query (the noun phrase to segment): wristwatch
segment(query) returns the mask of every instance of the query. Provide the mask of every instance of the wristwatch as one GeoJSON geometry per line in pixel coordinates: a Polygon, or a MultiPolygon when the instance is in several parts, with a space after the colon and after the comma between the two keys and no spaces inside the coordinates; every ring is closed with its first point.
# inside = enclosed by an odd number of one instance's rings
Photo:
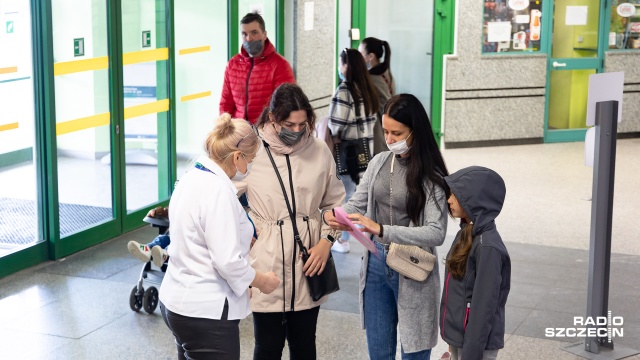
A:
{"type": "Polygon", "coordinates": [[[325,239],[333,245],[336,239],[332,236],[331,235],[327,235],[327,236],[323,238],[325,239]]]}

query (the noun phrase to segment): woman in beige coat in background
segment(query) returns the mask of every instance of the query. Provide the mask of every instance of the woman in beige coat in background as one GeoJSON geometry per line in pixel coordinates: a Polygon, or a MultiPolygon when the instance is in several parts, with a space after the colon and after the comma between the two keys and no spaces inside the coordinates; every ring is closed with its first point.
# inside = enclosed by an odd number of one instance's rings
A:
{"type": "Polygon", "coordinates": [[[250,215],[256,226],[259,236],[250,253],[253,268],[257,271],[273,271],[282,280],[278,288],[268,295],[255,290],[250,304],[253,312],[255,341],[254,359],[281,359],[285,338],[288,342],[291,359],[316,359],[315,335],[319,306],[327,300],[327,295],[316,302],[311,299],[305,274],[311,276],[322,272],[330,253],[333,239],[339,237],[339,231],[333,230],[322,221],[323,211],[342,205],[345,197],[344,187],[336,175],[336,166],[331,154],[325,143],[312,135],[316,118],[308,99],[299,86],[292,84],[284,84],[276,89],[269,105],[263,112],[257,124],[260,137],[265,141],[277,167],[296,217],[296,221],[302,242],[308,250],[310,257],[306,264],[301,260],[299,247],[294,245],[294,236],[292,224],[280,183],[266,150],[262,149],[254,159],[251,174],[247,179],[250,215]]]}

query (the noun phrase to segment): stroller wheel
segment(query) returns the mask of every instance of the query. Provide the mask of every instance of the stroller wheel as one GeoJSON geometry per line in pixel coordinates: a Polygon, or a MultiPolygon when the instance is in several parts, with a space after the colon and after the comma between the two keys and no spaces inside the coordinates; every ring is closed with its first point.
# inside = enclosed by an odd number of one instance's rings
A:
{"type": "Polygon", "coordinates": [[[158,295],[159,293],[156,287],[150,286],[144,293],[142,301],[143,306],[145,311],[150,314],[153,313],[157,306],[158,305],[159,297],[158,295]]]}
{"type": "Polygon", "coordinates": [[[143,300],[143,295],[138,295],[138,287],[134,286],[130,294],[130,306],[131,310],[137,312],[142,308],[143,300]]]}

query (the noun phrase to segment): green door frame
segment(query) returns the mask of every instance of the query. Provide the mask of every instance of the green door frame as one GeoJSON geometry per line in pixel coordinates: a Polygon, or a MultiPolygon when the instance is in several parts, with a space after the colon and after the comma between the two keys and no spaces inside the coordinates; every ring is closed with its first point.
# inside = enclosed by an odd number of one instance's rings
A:
{"type": "MultiPolygon", "coordinates": [[[[547,70],[545,90],[545,104],[543,138],[545,143],[568,142],[576,142],[585,140],[587,128],[579,129],[568,129],[548,130],[550,95],[550,80],[552,71],[565,71],[589,69],[595,69],[597,74],[604,72],[604,53],[607,46],[607,36],[610,26],[607,20],[610,16],[610,11],[607,5],[608,1],[599,1],[598,46],[597,57],[591,58],[552,58],[553,26],[552,16],[543,16],[542,31],[542,35],[546,45],[545,50],[547,54],[547,70]],[[555,69],[553,65],[557,61],[567,65],[561,69],[555,69]]],[[[548,0],[543,3],[543,13],[554,14],[555,6],[555,0],[548,0]]]]}
{"type": "MultiPolygon", "coordinates": [[[[53,68],[52,9],[51,1],[31,0],[34,89],[36,156],[35,162],[37,182],[39,219],[38,230],[40,242],[32,246],[0,258],[0,278],[45,261],[59,259],[145,225],[142,219],[148,210],[142,209],[127,215],[125,207],[126,196],[124,162],[124,142],[118,132],[123,129],[124,117],[121,22],[121,0],[106,0],[107,14],[109,61],[109,81],[111,124],[112,174],[112,198],[114,219],[64,238],[60,238],[58,186],[56,121],[55,100],[55,84],[53,68]]],[[[167,178],[166,188],[160,189],[160,194],[170,195],[176,175],[175,125],[175,78],[174,29],[173,10],[175,0],[156,0],[156,6],[163,6],[168,18],[156,20],[167,24],[166,29],[159,29],[157,36],[165,36],[165,45],[170,48],[168,61],[158,68],[159,82],[169,82],[169,87],[163,95],[169,99],[171,107],[164,117],[166,124],[159,125],[167,136],[159,141],[159,152],[164,153],[169,163],[164,165],[170,171],[158,175],[167,178]]],[[[153,205],[167,205],[166,200],[153,205]]]]}
{"type": "Polygon", "coordinates": [[[455,0],[436,0],[434,3],[434,29],[433,52],[432,89],[431,119],[433,131],[439,146],[443,135],[442,122],[442,105],[444,90],[444,56],[453,54],[453,49],[455,29],[455,0]]]}
{"type": "MultiPolygon", "coordinates": [[[[124,142],[117,132],[124,127],[124,99],[123,92],[121,0],[106,0],[109,55],[109,82],[111,123],[112,173],[112,198],[114,219],[60,240],[56,125],[52,17],[52,0],[31,0],[34,94],[35,122],[35,161],[37,181],[39,221],[38,230],[40,242],[22,250],[0,257],[0,278],[48,260],[59,259],[145,225],[141,220],[146,213],[146,208],[127,215],[125,203],[126,198],[124,160],[124,142]]],[[[158,29],[156,36],[167,38],[165,46],[169,48],[169,59],[158,67],[158,80],[169,84],[166,93],[161,94],[170,100],[170,109],[161,119],[160,130],[165,132],[164,138],[159,138],[159,152],[164,153],[169,163],[165,166],[170,171],[158,175],[169,179],[166,189],[162,188],[159,195],[170,195],[177,176],[176,162],[175,73],[174,0],[156,0],[156,6],[165,7],[167,19],[156,19],[156,23],[165,22],[166,28],[158,29]]],[[[228,54],[230,58],[239,51],[238,32],[239,28],[238,9],[238,0],[228,0],[229,37],[228,54]]],[[[284,25],[284,0],[276,0],[276,23],[277,51],[284,55],[285,42],[284,25]]],[[[154,205],[168,205],[168,199],[154,205]]],[[[25,151],[18,156],[31,156],[25,151]]]]}
{"type": "Polygon", "coordinates": [[[55,114],[55,104],[52,91],[54,85],[53,78],[53,60],[51,14],[51,5],[49,1],[31,0],[32,46],[34,97],[35,105],[35,155],[37,203],[38,231],[38,243],[25,249],[0,257],[0,278],[35,265],[52,258],[53,243],[44,240],[50,239],[52,233],[59,233],[59,225],[57,217],[58,209],[52,204],[57,203],[57,195],[53,179],[57,178],[57,165],[55,161],[56,148],[55,135],[52,141],[48,141],[55,132],[55,121],[47,121],[50,114],[55,114]]]}

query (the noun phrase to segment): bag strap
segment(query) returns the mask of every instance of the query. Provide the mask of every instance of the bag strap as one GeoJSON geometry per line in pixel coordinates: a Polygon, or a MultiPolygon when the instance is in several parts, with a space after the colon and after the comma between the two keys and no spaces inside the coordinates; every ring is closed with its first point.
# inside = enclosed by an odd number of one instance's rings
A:
{"type": "Polygon", "coordinates": [[[285,154],[289,175],[289,179],[291,192],[292,201],[293,205],[290,204],[282,178],[278,170],[272,155],[269,148],[269,146],[263,139],[263,144],[279,181],[284,198],[290,218],[292,222],[295,243],[300,247],[300,251],[303,255],[303,257],[308,257],[308,253],[306,248],[303,244],[298,230],[297,225],[295,214],[296,210],[294,189],[293,185],[292,174],[289,156],[288,154],[285,154]]]}

